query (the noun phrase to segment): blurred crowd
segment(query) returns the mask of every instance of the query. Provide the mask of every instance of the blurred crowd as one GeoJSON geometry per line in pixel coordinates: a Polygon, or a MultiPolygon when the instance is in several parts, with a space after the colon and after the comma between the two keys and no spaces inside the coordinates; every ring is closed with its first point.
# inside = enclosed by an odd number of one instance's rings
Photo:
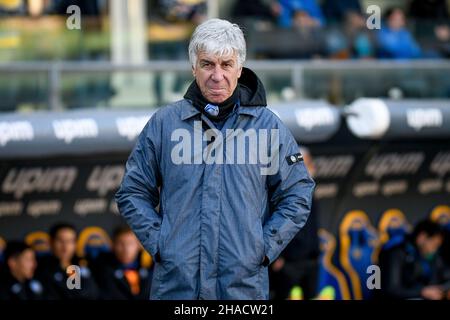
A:
{"type": "MultiPolygon", "coordinates": [[[[348,218],[354,213],[350,212],[342,219],[337,240],[318,226],[318,202],[313,200],[311,214],[306,224],[271,265],[269,271],[271,298],[277,300],[321,299],[325,300],[340,299],[409,299],[450,300],[450,213],[441,216],[433,221],[429,218],[419,221],[412,230],[403,214],[397,210],[391,211],[381,217],[379,231],[373,230],[367,220],[362,219],[361,211],[350,224],[348,218]],[[367,270],[376,264],[379,268],[378,278],[373,282],[369,281],[367,270]],[[368,289],[368,283],[374,284],[374,290],[368,289]]],[[[310,173],[314,178],[316,169],[308,148],[301,148],[304,158],[304,162],[310,173]]]]}
{"type": "MultiPolygon", "coordinates": [[[[233,14],[244,22],[250,17],[260,20],[265,20],[278,27],[279,36],[287,29],[298,31],[299,47],[312,41],[316,42],[316,46],[311,46],[311,52],[303,49],[304,57],[310,58],[318,55],[336,59],[365,59],[369,58],[392,59],[445,58],[450,57],[450,43],[449,12],[446,0],[419,0],[403,1],[401,6],[385,7],[380,15],[381,19],[376,26],[376,11],[370,11],[366,13],[363,1],[357,0],[282,0],[267,2],[263,0],[249,2],[245,1],[237,1],[233,14]]],[[[285,54],[290,58],[295,58],[295,50],[285,54]]],[[[292,33],[290,40],[294,39],[292,33]]]]}
{"type": "MultiPolygon", "coordinates": [[[[375,280],[373,290],[366,288],[366,269],[371,265],[365,265],[362,273],[358,275],[362,289],[368,293],[363,294],[362,298],[379,300],[414,299],[439,300],[450,300],[450,263],[449,230],[445,230],[438,224],[429,220],[423,220],[418,222],[411,233],[394,236],[390,242],[380,248],[377,265],[380,271],[378,280],[375,280]]],[[[299,233],[275,262],[271,266],[270,272],[271,294],[272,299],[280,300],[287,299],[319,299],[330,300],[338,298],[337,288],[330,284],[324,287],[321,274],[326,266],[319,249],[319,239],[312,233],[314,221],[308,221],[305,231],[299,233]]],[[[350,280],[348,291],[354,290],[350,280]]],[[[355,299],[355,292],[352,292],[351,298],[355,299]]],[[[353,266],[358,274],[357,266],[353,266]]],[[[355,249],[352,254],[359,252],[355,249]]],[[[339,295],[339,299],[345,298],[339,295]]]]}
{"type": "MultiPolygon", "coordinates": [[[[257,58],[313,58],[317,57],[337,59],[365,59],[372,58],[389,59],[446,58],[450,57],[450,30],[448,0],[423,0],[393,1],[400,6],[387,6],[383,3],[380,22],[375,11],[366,12],[366,2],[361,0],[256,0],[254,1],[232,1],[225,11],[219,13],[222,17],[238,23],[245,28],[249,47],[249,54],[257,58]]],[[[27,15],[34,17],[46,15],[67,15],[67,8],[71,5],[78,5],[83,16],[93,16],[108,15],[109,0],[32,0],[0,0],[0,17],[27,15]]],[[[171,37],[169,26],[184,23],[195,25],[205,20],[207,16],[207,5],[205,0],[148,0],[146,4],[148,21],[160,23],[168,37],[162,42],[166,47],[171,37]]],[[[162,51],[166,59],[177,58],[177,53],[184,53],[184,47],[175,45],[175,49],[162,51]]],[[[188,39],[177,39],[182,45],[188,39]]],[[[219,0],[218,7],[224,7],[219,0]]]]}
{"type": "MultiPolygon", "coordinates": [[[[409,59],[429,58],[437,59],[450,57],[450,23],[448,0],[403,0],[404,5],[383,8],[379,29],[368,28],[375,22],[366,11],[362,0],[256,0],[251,1],[233,1],[227,18],[243,26],[248,42],[249,55],[255,58],[307,58],[324,57],[332,59],[409,59]]],[[[76,250],[79,236],[75,227],[65,222],[51,227],[49,231],[49,252],[43,253],[25,241],[8,241],[0,262],[0,300],[79,299],[149,299],[153,269],[153,259],[143,249],[131,230],[125,226],[120,226],[113,232],[111,247],[91,255],[76,250]],[[79,275],[81,289],[69,288],[79,275]],[[68,266],[78,266],[75,271],[68,266]]],[[[422,220],[411,233],[402,228],[393,228],[388,240],[381,246],[377,263],[381,271],[381,287],[370,298],[450,300],[450,269],[449,222],[444,226],[429,220],[422,220]]],[[[317,206],[315,202],[311,216],[303,231],[298,234],[274,263],[269,267],[272,299],[313,299],[321,296],[319,283],[324,268],[323,257],[324,253],[318,231],[317,206]]],[[[69,5],[79,5],[83,16],[100,17],[108,14],[109,0],[0,0],[0,19],[10,17],[25,17],[36,18],[48,15],[66,15],[69,5]]],[[[165,27],[156,30],[169,33],[167,26],[183,23],[198,24],[207,18],[206,0],[148,0],[148,21],[160,23],[165,27]]],[[[149,47],[150,59],[186,59],[186,39],[177,37],[175,41],[165,41],[149,47]]],[[[359,245],[352,253],[364,254],[365,234],[358,230],[353,233],[352,240],[359,245]]],[[[305,163],[309,161],[305,151],[305,163]]],[[[313,174],[314,168],[308,170],[313,174]]]]}
{"type": "Polygon", "coordinates": [[[50,238],[50,252],[43,253],[35,250],[29,245],[21,241],[9,241],[4,252],[4,262],[0,269],[0,300],[81,300],[109,299],[128,300],[149,300],[150,290],[152,275],[152,262],[142,248],[134,234],[127,226],[120,226],[113,233],[111,250],[104,250],[96,254],[80,256],[77,252],[77,232],[74,226],[64,223],[53,225],[49,232],[50,238]]]}
{"type": "MultiPolygon", "coordinates": [[[[3,262],[0,266],[0,300],[95,300],[99,299],[114,300],[149,300],[153,271],[153,260],[142,248],[134,234],[127,226],[120,226],[113,232],[111,249],[81,256],[77,250],[77,232],[73,225],[62,223],[53,226],[50,230],[50,252],[43,253],[22,241],[8,241],[3,254],[3,262]]],[[[380,249],[378,265],[381,271],[381,287],[371,293],[369,299],[416,299],[441,300],[450,299],[449,230],[430,220],[419,221],[411,233],[393,236],[390,242],[380,249]]],[[[269,266],[271,299],[279,300],[290,299],[340,299],[332,289],[319,290],[321,268],[325,268],[317,234],[317,221],[314,217],[309,220],[304,230],[297,235],[274,263],[269,266]]]]}
{"type": "MultiPolygon", "coordinates": [[[[313,201],[311,214],[305,226],[294,238],[275,261],[269,266],[270,298],[275,300],[294,299],[407,299],[450,300],[450,211],[437,211],[430,217],[417,222],[413,229],[399,210],[391,210],[380,218],[380,230],[374,233],[362,214],[349,213],[342,219],[338,239],[330,245],[331,233],[324,237],[324,230],[319,228],[318,203],[313,201]],[[381,270],[374,282],[375,291],[367,287],[367,268],[376,264],[381,270]],[[354,289],[362,291],[358,296],[354,289]],[[342,277],[341,284],[335,281],[342,277]]],[[[72,224],[60,223],[49,228],[48,237],[26,237],[25,241],[8,241],[4,249],[0,248],[0,300],[82,299],[149,300],[153,271],[153,259],[142,247],[131,229],[125,225],[120,225],[112,232],[112,241],[103,229],[96,227],[86,227],[80,234],[72,224]],[[80,282],[76,286],[77,276],[80,282]]],[[[302,147],[301,152],[309,172],[314,177],[316,170],[309,149],[302,147]]]]}

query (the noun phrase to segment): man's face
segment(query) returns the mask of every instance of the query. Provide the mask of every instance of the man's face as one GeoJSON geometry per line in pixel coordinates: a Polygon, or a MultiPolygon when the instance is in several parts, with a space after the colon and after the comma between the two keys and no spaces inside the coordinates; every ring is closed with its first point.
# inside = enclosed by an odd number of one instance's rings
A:
{"type": "Polygon", "coordinates": [[[28,249],[16,257],[10,259],[8,263],[10,269],[13,275],[20,278],[25,280],[29,280],[33,278],[36,265],[35,254],[32,249],[28,249]]]}
{"type": "Polygon", "coordinates": [[[423,232],[418,235],[417,240],[417,246],[419,249],[422,256],[425,257],[431,256],[435,254],[437,252],[441,245],[443,240],[441,235],[429,236],[423,232]]]}
{"type": "Polygon", "coordinates": [[[141,248],[139,242],[135,236],[132,232],[128,232],[122,234],[118,236],[113,245],[113,250],[117,260],[123,264],[129,264],[135,261],[141,248]]]}
{"type": "Polygon", "coordinates": [[[232,95],[237,85],[238,80],[241,75],[242,67],[238,65],[237,54],[233,53],[232,55],[222,56],[220,57],[213,54],[209,54],[205,52],[199,52],[197,58],[196,64],[193,68],[193,74],[200,89],[203,96],[210,102],[218,104],[224,101],[232,95]]]}
{"type": "Polygon", "coordinates": [[[389,18],[388,23],[390,28],[394,30],[398,30],[404,27],[406,23],[405,18],[403,11],[396,9],[391,15],[389,18]]]}
{"type": "Polygon", "coordinates": [[[66,261],[71,260],[75,253],[76,247],[76,234],[74,230],[67,228],[58,231],[52,243],[52,250],[55,256],[60,260],[66,261]]]}

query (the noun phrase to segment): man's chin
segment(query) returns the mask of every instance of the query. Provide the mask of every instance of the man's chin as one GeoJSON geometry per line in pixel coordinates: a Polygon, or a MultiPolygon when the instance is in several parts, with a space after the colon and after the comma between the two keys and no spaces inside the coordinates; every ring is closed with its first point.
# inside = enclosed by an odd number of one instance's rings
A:
{"type": "Polygon", "coordinates": [[[211,96],[207,97],[207,100],[212,103],[217,104],[217,105],[223,102],[227,99],[227,97],[221,96],[211,96]]]}

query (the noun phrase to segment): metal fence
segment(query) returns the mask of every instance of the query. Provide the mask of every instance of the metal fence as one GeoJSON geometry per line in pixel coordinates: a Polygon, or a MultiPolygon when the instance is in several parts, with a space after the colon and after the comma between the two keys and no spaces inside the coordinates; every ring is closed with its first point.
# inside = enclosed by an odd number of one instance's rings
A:
{"type": "MultiPolygon", "coordinates": [[[[289,83],[288,85],[294,94],[295,98],[327,98],[328,93],[333,91],[334,80],[342,91],[350,94],[345,100],[354,99],[362,96],[387,96],[389,88],[406,88],[407,96],[422,98],[450,98],[450,61],[440,60],[394,61],[367,60],[347,61],[312,60],[305,61],[291,60],[270,61],[262,60],[260,61],[247,61],[246,66],[250,67],[258,74],[265,74],[262,79],[269,77],[273,74],[282,74],[289,83]],[[359,85],[362,89],[358,90],[359,85]]],[[[72,74],[84,74],[88,76],[99,73],[112,75],[117,72],[129,74],[140,73],[149,74],[170,72],[179,73],[189,73],[190,67],[188,61],[153,61],[143,64],[117,64],[105,62],[78,61],[80,62],[26,62],[0,63],[0,77],[8,78],[22,74],[45,74],[47,84],[46,93],[48,100],[48,110],[59,110],[64,109],[62,101],[61,84],[64,76],[72,74]]],[[[277,83],[276,79],[271,83],[277,83]]]]}

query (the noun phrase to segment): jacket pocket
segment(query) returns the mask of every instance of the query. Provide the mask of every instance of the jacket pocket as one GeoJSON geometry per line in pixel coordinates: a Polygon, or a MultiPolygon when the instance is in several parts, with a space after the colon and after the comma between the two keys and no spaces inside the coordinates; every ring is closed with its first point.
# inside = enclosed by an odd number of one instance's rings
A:
{"type": "Polygon", "coordinates": [[[265,251],[265,246],[263,230],[262,224],[258,221],[257,223],[258,227],[258,234],[257,245],[258,255],[257,255],[259,259],[258,262],[258,267],[261,266],[262,266],[263,260],[266,254],[265,251]]]}
{"type": "Polygon", "coordinates": [[[164,218],[161,223],[161,228],[160,233],[157,244],[157,251],[159,255],[160,262],[164,261],[164,255],[165,251],[164,246],[164,240],[165,236],[164,229],[164,218]]]}

